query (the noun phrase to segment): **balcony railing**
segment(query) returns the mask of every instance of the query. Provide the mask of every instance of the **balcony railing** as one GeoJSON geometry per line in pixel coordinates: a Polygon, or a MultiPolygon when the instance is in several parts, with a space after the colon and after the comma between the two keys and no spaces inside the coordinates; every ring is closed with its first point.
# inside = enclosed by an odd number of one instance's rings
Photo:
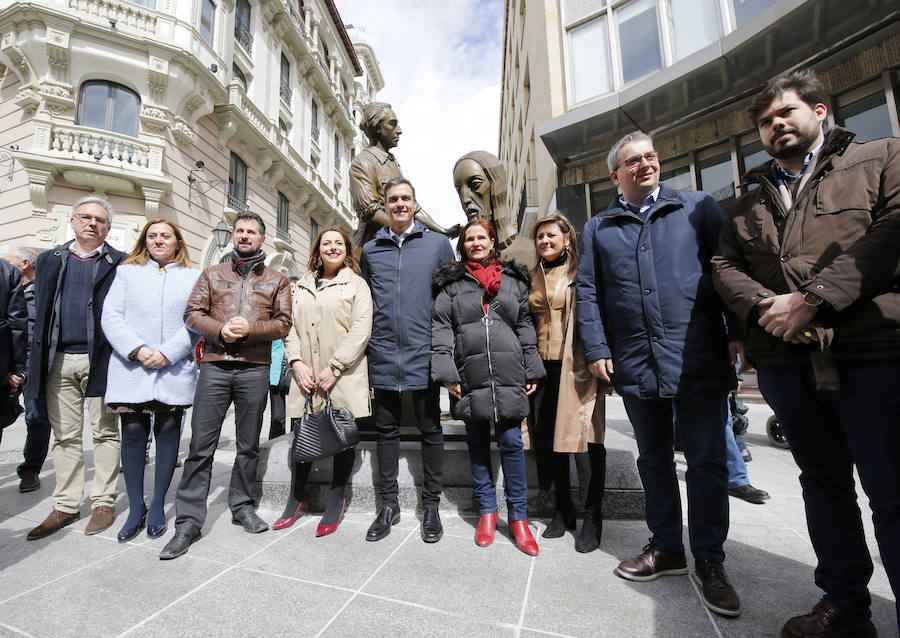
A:
{"type": "Polygon", "coordinates": [[[292,90],[287,82],[281,81],[279,89],[280,97],[285,103],[290,104],[292,95],[292,90]]]}
{"type": "Polygon", "coordinates": [[[291,239],[291,236],[287,227],[284,227],[280,225],[276,229],[276,237],[286,242],[290,243],[291,239]]]}
{"type": "Polygon", "coordinates": [[[319,128],[318,124],[314,123],[311,126],[311,138],[317,145],[319,141],[319,128]]]}
{"type": "Polygon", "coordinates": [[[235,21],[234,32],[235,39],[248,54],[252,53],[253,35],[245,25],[239,21],[235,21]]]}
{"type": "Polygon", "coordinates": [[[165,147],[144,142],[134,138],[109,131],[80,126],[54,124],[50,132],[48,151],[76,159],[100,163],[114,162],[121,163],[126,169],[160,171],[165,147]]]}
{"type": "Polygon", "coordinates": [[[232,194],[228,192],[227,199],[228,207],[240,213],[244,213],[249,212],[249,207],[246,202],[232,194]]]}
{"type": "Polygon", "coordinates": [[[305,39],[307,36],[306,29],[304,24],[302,18],[297,11],[293,6],[287,6],[292,19],[295,24],[300,32],[300,33],[305,39]]]}

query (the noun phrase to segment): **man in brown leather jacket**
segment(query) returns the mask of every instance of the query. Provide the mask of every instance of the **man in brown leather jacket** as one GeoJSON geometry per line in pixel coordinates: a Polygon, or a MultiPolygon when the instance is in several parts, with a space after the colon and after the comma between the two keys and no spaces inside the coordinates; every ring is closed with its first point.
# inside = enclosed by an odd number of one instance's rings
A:
{"type": "Polygon", "coordinates": [[[227,409],[234,401],[237,448],[228,497],[234,523],[252,534],[266,531],[269,527],[255,512],[253,506],[253,484],[257,471],[258,446],[269,381],[271,342],[287,335],[291,324],[291,296],[288,278],[265,266],[265,254],[261,249],[265,236],[265,224],[256,213],[246,212],[238,215],[234,222],[233,238],[234,248],[229,262],[208,267],[200,276],[190,296],[184,315],[185,323],[190,330],[206,339],[206,347],[200,363],[200,373],[193,407],[191,444],[176,498],[175,534],[159,555],[161,559],[171,559],[185,554],[191,543],[198,539],[204,522],[214,454],[227,409]]]}
{"type": "Polygon", "coordinates": [[[867,585],[873,571],[860,514],[854,480],[854,464],[871,505],[881,559],[896,598],[900,598],[900,394],[897,390],[900,366],[900,140],[891,138],[853,144],[853,134],[837,126],[824,133],[828,99],[812,71],[795,71],[773,79],[752,101],[748,110],[765,148],[775,159],[746,173],[745,182],[759,185],[738,198],[724,226],[713,263],[715,287],[727,305],[745,322],[748,334],[745,357],[757,367],[759,387],[783,427],[800,470],[809,534],[818,559],[814,581],[826,593],[810,613],[789,619],[781,631],[783,637],[875,636],[867,585]]]}

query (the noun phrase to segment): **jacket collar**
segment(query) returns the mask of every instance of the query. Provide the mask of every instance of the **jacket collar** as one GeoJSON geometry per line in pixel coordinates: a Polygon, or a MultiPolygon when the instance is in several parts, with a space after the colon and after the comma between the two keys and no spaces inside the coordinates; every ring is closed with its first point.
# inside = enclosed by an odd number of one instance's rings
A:
{"type": "Polygon", "coordinates": [[[373,145],[368,147],[363,150],[372,154],[375,159],[381,164],[383,165],[390,161],[396,161],[393,155],[389,152],[387,152],[378,147],[373,145]]]}
{"type": "MultiPolygon", "coordinates": [[[[345,266],[337,273],[333,279],[324,283],[322,287],[349,283],[354,274],[351,268],[345,266]]],[[[308,271],[301,279],[297,285],[307,289],[312,292],[316,292],[316,287],[315,283],[316,277],[315,273],[308,271]]]]}
{"type": "MultiPolygon", "coordinates": [[[[831,161],[835,157],[843,154],[856,134],[842,127],[834,126],[829,131],[825,142],[816,161],[816,166],[810,178],[820,173],[831,161]]],[[[746,172],[742,181],[746,184],[759,183],[770,178],[772,167],[776,160],[770,159],[746,172]]]]}
{"type": "MultiPolygon", "coordinates": [[[[405,241],[407,241],[425,232],[430,232],[420,220],[415,220],[413,227],[405,241]]],[[[375,240],[385,240],[389,241],[396,246],[395,242],[391,239],[391,232],[389,226],[383,226],[375,233],[375,240]]]]}
{"type": "MultiPolygon", "coordinates": [[[[654,215],[661,209],[671,205],[682,205],[683,201],[678,191],[664,184],[660,184],[659,194],[655,202],[646,212],[646,219],[650,219],[654,215]]],[[[623,216],[627,216],[642,221],[641,217],[623,205],[618,195],[614,199],[607,210],[602,213],[603,219],[611,219],[623,216]]]]}

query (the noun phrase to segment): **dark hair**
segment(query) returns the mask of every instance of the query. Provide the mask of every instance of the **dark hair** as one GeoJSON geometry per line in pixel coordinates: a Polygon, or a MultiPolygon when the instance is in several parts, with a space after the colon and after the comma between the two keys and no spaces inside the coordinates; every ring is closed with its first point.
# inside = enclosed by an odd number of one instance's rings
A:
{"type": "Polygon", "coordinates": [[[387,112],[392,110],[391,104],[382,102],[370,102],[363,110],[360,120],[359,128],[366,136],[373,145],[378,142],[378,130],[387,115],[387,112]]]}
{"type": "Polygon", "coordinates": [[[563,214],[556,212],[542,217],[536,220],[532,228],[531,237],[532,241],[535,246],[536,260],[540,264],[540,257],[537,253],[536,243],[538,234],[542,226],[549,223],[555,223],[560,229],[565,239],[569,239],[569,245],[567,263],[567,268],[569,272],[575,272],[577,269],[578,257],[577,238],[572,224],[563,214]]]}
{"type": "Polygon", "coordinates": [[[358,275],[361,273],[357,259],[353,255],[353,245],[351,240],[344,231],[336,227],[330,227],[320,231],[310,252],[308,263],[308,270],[318,276],[322,276],[323,267],[319,253],[322,240],[325,233],[332,232],[336,232],[340,234],[344,242],[347,255],[344,260],[344,266],[349,268],[358,275]]]}
{"type": "Polygon", "coordinates": [[[266,233],[266,229],[265,224],[260,215],[259,214],[249,211],[237,213],[233,223],[233,229],[236,229],[237,222],[241,220],[254,220],[259,224],[260,234],[264,236],[266,233]]]}
{"type": "Polygon", "coordinates": [[[413,197],[415,199],[415,189],[411,182],[403,176],[395,177],[387,181],[384,187],[383,196],[386,202],[387,195],[390,190],[394,187],[399,185],[404,184],[408,185],[412,191],[413,197]]]}
{"type": "Polygon", "coordinates": [[[467,260],[464,245],[468,229],[474,226],[479,226],[483,227],[494,244],[493,248],[489,254],[482,263],[487,264],[492,262],[501,260],[501,255],[500,250],[496,247],[499,245],[496,230],[493,224],[488,220],[476,218],[470,221],[461,229],[456,248],[460,263],[467,260]]]}
{"type": "Polygon", "coordinates": [[[290,283],[296,283],[300,281],[300,277],[296,276],[291,276],[289,277],[288,278],[290,283]]]}
{"type": "Polygon", "coordinates": [[[748,115],[753,125],[757,126],[759,114],[769,106],[776,98],[781,96],[787,91],[795,91],[802,101],[812,108],[817,104],[826,103],[827,97],[824,87],[812,69],[797,69],[779,75],[771,79],[759,93],[753,97],[747,109],[748,115]]]}
{"type": "Polygon", "coordinates": [[[134,247],[127,257],[122,262],[123,265],[131,264],[146,265],[150,257],[146,242],[147,235],[150,227],[157,224],[166,224],[171,228],[176,239],[177,243],[173,261],[181,265],[189,268],[191,264],[188,252],[188,248],[180,230],[176,224],[168,220],[160,218],[156,218],[147,222],[143,228],[134,247]]]}

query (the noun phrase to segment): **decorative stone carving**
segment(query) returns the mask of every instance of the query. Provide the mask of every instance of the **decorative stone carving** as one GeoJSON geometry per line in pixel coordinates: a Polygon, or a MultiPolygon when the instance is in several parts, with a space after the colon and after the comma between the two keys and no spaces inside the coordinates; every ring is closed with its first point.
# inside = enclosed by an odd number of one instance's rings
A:
{"type": "Polygon", "coordinates": [[[48,61],[53,79],[59,82],[66,83],[68,80],[68,71],[70,64],[70,34],[61,30],[48,27],[47,31],[45,44],[48,61]]]}
{"type": "Polygon", "coordinates": [[[151,55],[150,54],[148,61],[147,78],[152,100],[158,103],[164,103],[165,91],[168,84],[168,74],[169,64],[167,60],[151,55]]]}
{"type": "Polygon", "coordinates": [[[172,131],[176,144],[183,146],[193,143],[194,137],[193,131],[183,118],[176,116],[172,131]]]}
{"type": "Polygon", "coordinates": [[[24,111],[26,115],[32,115],[40,104],[41,100],[37,92],[30,88],[27,88],[19,92],[14,99],[14,103],[24,111]]]}
{"type": "MultiPolygon", "coordinates": [[[[56,242],[57,233],[61,225],[59,219],[55,219],[37,230],[35,234],[36,241],[53,246],[56,242]]],[[[46,214],[46,209],[43,213],[46,214]]]]}
{"type": "Polygon", "coordinates": [[[29,181],[29,193],[32,204],[32,211],[34,215],[42,216],[46,216],[47,212],[47,203],[49,190],[55,181],[55,176],[54,171],[25,166],[29,181]]]}
{"type": "Polygon", "coordinates": [[[75,107],[75,103],[71,91],[72,87],[66,85],[54,83],[43,83],[40,88],[39,93],[44,100],[46,109],[55,115],[60,115],[75,107]]]}
{"type": "Polygon", "coordinates": [[[142,110],[140,115],[140,119],[143,126],[148,132],[160,135],[169,127],[169,120],[166,111],[158,107],[150,105],[145,105],[142,110]]]}
{"type": "Polygon", "coordinates": [[[164,189],[142,186],[142,191],[145,198],[145,216],[147,220],[153,219],[159,217],[158,212],[161,199],[167,193],[164,189]]]}
{"type": "Polygon", "coordinates": [[[22,49],[18,46],[17,35],[16,31],[9,31],[3,34],[2,40],[0,40],[0,49],[10,62],[16,67],[18,75],[23,83],[29,81],[32,74],[26,57],[22,49]]]}

